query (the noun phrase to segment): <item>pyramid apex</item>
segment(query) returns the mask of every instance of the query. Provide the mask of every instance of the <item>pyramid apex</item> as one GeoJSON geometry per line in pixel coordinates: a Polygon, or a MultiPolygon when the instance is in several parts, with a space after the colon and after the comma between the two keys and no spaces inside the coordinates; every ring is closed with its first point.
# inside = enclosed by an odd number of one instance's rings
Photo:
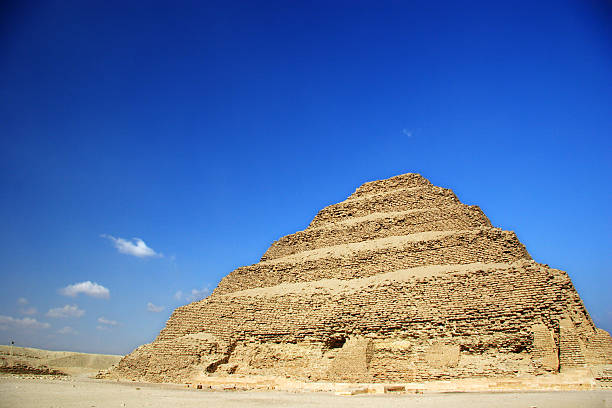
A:
{"type": "Polygon", "coordinates": [[[356,198],[364,196],[397,190],[418,187],[430,186],[431,185],[430,181],[418,173],[405,173],[385,179],[376,180],[367,182],[358,187],[354,193],[349,198],[356,198]]]}

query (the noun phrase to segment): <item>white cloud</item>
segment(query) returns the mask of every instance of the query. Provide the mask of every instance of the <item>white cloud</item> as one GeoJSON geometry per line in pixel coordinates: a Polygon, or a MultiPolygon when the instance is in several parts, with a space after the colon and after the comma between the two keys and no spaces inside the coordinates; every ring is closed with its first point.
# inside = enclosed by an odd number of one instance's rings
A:
{"type": "Polygon", "coordinates": [[[46,316],[54,318],[80,317],[84,315],[86,311],[79,309],[77,305],[65,305],[64,307],[51,309],[47,312],[46,316]]]}
{"type": "Polygon", "coordinates": [[[191,302],[197,301],[202,299],[208,296],[211,292],[209,287],[204,287],[201,289],[192,289],[189,293],[185,293],[180,290],[174,294],[174,298],[178,300],[185,300],[191,302]]]}
{"type": "Polygon", "coordinates": [[[413,132],[405,128],[403,130],[402,128],[402,133],[409,138],[411,138],[413,136],[413,132]]]}
{"type": "Polygon", "coordinates": [[[107,326],[103,326],[100,325],[96,326],[96,329],[99,330],[107,330],[111,329],[107,326]]]}
{"type": "Polygon", "coordinates": [[[142,239],[138,238],[134,238],[130,241],[123,238],[117,237],[118,238],[106,234],[102,234],[101,237],[108,238],[119,252],[125,254],[135,256],[140,258],[155,257],[163,257],[163,254],[155,252],[152,248],[148,247],[142,239]]]}
{"type": "Polygon", "coordinates": [[[37,309],[34,307],[24,307],[29,304],[29,300],[24,297],[19,297],[16,303],[22,306],[19,310],[20,313],[26,315],[33,315],[37,313],[37,309]]]}
{"type": "Polygon", "coordinates": [[[65,296],[75,297],[81,293],[92,297],[108,299],[110,295],[110,291],[105,287],[94,282],[88,281],[77,283],[67,286],[60,290],[60,293],[65,296]]]}
{"type": "Polygon", "coordinates": [[[71,327],[69,326],[65,326],[57,331],[58,334],[62,334],[75,335],[79,333],[71,327]]]}
{"type": "Polygon", "coordinates": [[[20,313],[26,315],[33,315],[37,313],[37,309],[34,307],[28,307],[26,308],[22,308],[20,309],[20,313]]]}
{"type": "Polygon", "coordinates": [[[119,323],[116,321],[107,319],[104,317],[100,317],[96,320],[100,323],[103,324],[110,326],[115,326],[119,323]]]}
{"type": "Polygon", "coordinates": [[[0,315],[0,330],[7,330],[11,328],[32,329],[50,328],[50,324],[37,321],[36,319],[27,317],[19,319],[8,316],[0,315]]]}
{"type": "Polygon", "coordinates": [[[150,312],[158,313],[163,311],[165,307],[163,306],[158,306],[150,302],[148,302],[147,305],[147,310],[150,312]]]}
{"type": "Polygon", "coordinates": [[[191,302],[203,299],[204,298],[210,294],[210,289],[207,287],[205,287],[201,289],[192,289],[190,295],[186,296],[186,299],[191,302]]]}

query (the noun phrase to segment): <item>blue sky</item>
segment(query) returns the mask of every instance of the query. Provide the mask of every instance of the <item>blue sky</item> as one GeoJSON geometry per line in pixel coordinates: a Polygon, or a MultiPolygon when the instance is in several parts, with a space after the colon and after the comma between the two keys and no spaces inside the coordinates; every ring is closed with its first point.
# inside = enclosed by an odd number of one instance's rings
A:
{"type": "Polygon", "coordinates": [[[612,331],[611,287],[612,167],[612,13],[604,1],[445,2],[430,1],[192,2],[57,2],[47,1],[6,4],[0,25],[0,274],[0,342],[55,349],[124,354],[155,337],[174,308],[215,287],[221,278],[238,266],[255,263],[274,239],[305,228],[320,208],[345,199],[360,183],[408,172],[419,172],[437,185],[452,188],[464,203],[480,205],[496,226],[515,231],[535,260],[568,272],[597,325],[612,331]]]}

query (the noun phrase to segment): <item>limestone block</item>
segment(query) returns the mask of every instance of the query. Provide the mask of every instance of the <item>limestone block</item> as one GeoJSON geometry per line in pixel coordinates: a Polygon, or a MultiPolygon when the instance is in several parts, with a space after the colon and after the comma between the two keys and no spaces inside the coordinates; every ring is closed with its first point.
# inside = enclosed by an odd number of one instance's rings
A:
{"type": "Polygon", "coordinates": [[[533,325],[531,329],[533,334],[533,342],[531,354],[532,358],[536,367],[540,368],[540,366],[543,370],[557,372],[559,369],[559,365],[558,350],[556,346],[552,331],[547,326],[540,322],[533,325]]]}
{"type": "Polygon", "coordinates": [[[455,367],[458,365],[460,356],[460,349],[459,345],[447,344],[437,342],[430,346],[425,355],[426,362],[433,368],[440,368],[455,367]]]}
{"type": "Polygon", "coordinates": [[[373,353],[373,343],[371,339],[359,337],[355,337],[346,341],[338,353],[333,360],[327,376],[328,380],[340,382],[347,381],[354,382],[369,378],[368,372],[373,353]]]}
{"type": "Polygon", "coordinates": [[[583,342],[577,334],[572,320],[568,318],[563,318],[559,324],[560,329],[559,350],[559,360],[561,370],[574,369],[572,368],[583,367],[586,365],[585,354],[585,347],[583,342]]]}

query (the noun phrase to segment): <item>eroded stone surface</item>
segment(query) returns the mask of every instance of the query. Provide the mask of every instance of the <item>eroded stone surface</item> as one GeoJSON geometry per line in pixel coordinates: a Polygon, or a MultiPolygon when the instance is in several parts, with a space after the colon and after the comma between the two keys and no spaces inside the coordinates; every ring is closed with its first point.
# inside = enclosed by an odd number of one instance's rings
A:
{"type": "Polygon", "coordinates": [[[612,362],[612,339],[607,332],[596,328],[566,273],[535,262],[513,232],[496,229],[478,207],[463,205],[451,190],[437,187],[417,174],[407,174],[364,184],[345,201],[322,209],[307,229],[282,238],[272,244],[259,263],[239,268],[225,277],[209,298],[177,308],[155,341],[126,356],[107,376],[153,381],[180,381],[196,377],[239,374],[291,377],[303,381],[380,382],[524,376],[589,369],[606,379],[612,362]]]}

